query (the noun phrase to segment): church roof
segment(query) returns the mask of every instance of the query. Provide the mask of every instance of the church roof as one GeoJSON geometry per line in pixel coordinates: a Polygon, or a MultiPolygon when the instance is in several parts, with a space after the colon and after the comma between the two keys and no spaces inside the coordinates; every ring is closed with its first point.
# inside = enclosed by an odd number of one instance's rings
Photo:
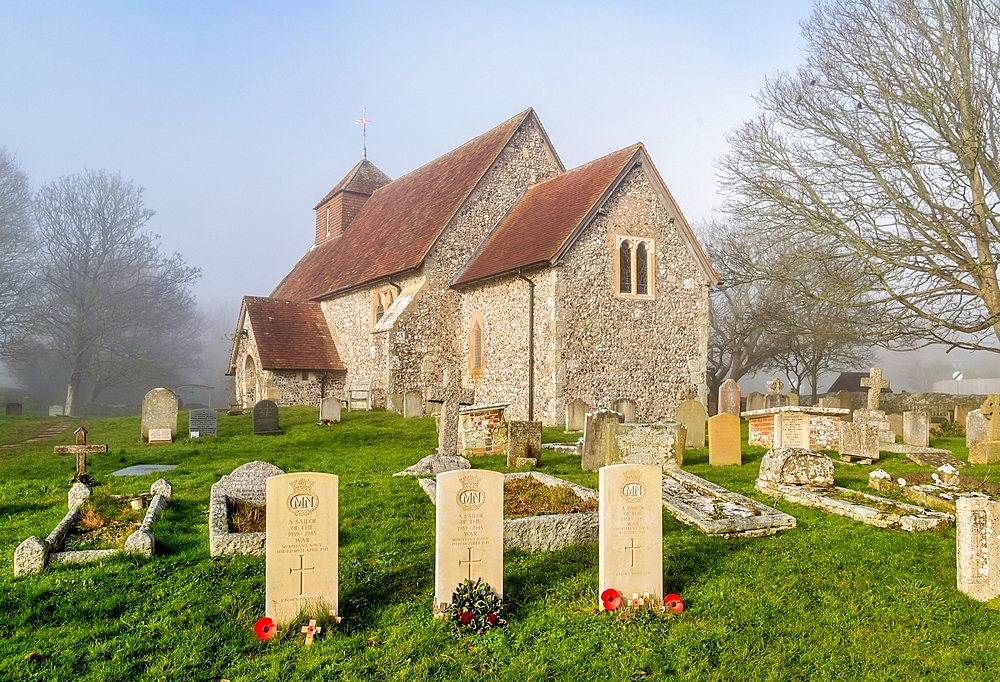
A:
{"type": "Polygon", "coordinates": [[[262,368],[269,370],[297,370],[342,371],[346,368],[341,360],[327,323],[319,303],[283,300],[272,298],[245,296],[243,302],[253,331],[262,368]]]}
{"type": "Polygon", "coordinates": [[[391,178],[383,172],[366,158],[360,161],[325,196],[313,209],[318,209],[339,192],[344,191],[354,192],[369,195],[373,194],[376,190],[392,182],[391,178]]]}
{"type": "Polygon", "coordinates": [[[294,300],[317,299],[327,295],[417,268],[449,222],[525,120],[534,114],[531,108],[473,140],[376,190],[344,233],[310,249],[271,294],[275,297],[294,300]]]}
{"type": "Polygon", "coordinates": [[[635,144],[560,174],[529,187],[453,280],[453,285],[460,285],[552,260],[606,194],[642,146],[635,144]]]}

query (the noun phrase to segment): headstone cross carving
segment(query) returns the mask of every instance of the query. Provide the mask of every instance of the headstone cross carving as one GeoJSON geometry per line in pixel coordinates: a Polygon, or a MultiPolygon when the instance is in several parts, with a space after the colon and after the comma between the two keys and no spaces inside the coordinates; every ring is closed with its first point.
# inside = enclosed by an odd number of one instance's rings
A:
{"type": "Polygon", "coordinates": [[[86,474],[87,460],[87,454],[90,453],[108,452],[108,445],[87,445],[87,430],[81,426],[75,432],[75,445],[65,446],[55,446],[53,450],[55,454],[72,454],[76,455],[76,474],[86,474]]]}
{"type": "Polygon", "coordinates": [[[437,455],[442,456],[455,456],[457,451],[457,445],[459,410],[462,405],[471,405],[474,401],[474,391],[461,388],[461,376],[459,372],[450,367],[445,369],[443,385],[437,385],[430,387],[430,395],[427,402],[440,403],[442,407],[438,417],[437,429],[438,433],[438,446],[437,455]]]}
{"type": "Polygon", "coordinates": [[[861,379],[861,386],[868,388],[867,409],[873,411],[878,410],[879,406],[881,391],[890,387],[890,381],[882,379],[882,370],[879,368],[870,368],[870,377],[861,379]]]}
{"type": "Polygon", "coordinates": [[[472,558],[472,548],[470,547],[466,549],[468,549],[468,560],[459,560],[459,566],[468,565],[468,577],[470,581],[472,578],[472,574],[473,564],[482,565],[482,559],[474,560],[472,558]]]}
{"type": "Polygon", "coordinates": [[[299,566],[298,568],[289,568],[289,573],[299,572],[299,595],[304,595],[304,572],[314,572],[316,567],[304,567],[304,555],[299,555],[300,559],[299,566]]]}

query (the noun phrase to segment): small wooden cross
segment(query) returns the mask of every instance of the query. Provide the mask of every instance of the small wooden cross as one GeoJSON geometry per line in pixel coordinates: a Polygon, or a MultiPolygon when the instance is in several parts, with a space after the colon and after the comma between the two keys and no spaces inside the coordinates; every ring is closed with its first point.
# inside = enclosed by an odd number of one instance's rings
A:
{"type": "Polygon", "coordinates": [[[308,626],[302,626],[301,632],[305,634],[305,645],[311,645],[313,641],[314,636],[322,632],[322,627],[316,625],[316,620],[310,620],[308,626]]]}
{"type": "Polygon", "coordinates": [[[76,454],[76,470],[77,474],[86,474],[87,454],[90,453],[108,452],[108,445],[87,445],[86,440],[88,431],[82,426],[75,431],[75,445],[63,446],[54,446],[54,454],[76,454]]]}
{"type": "Polygon", "coordinates": [[[890,387],[890,381],[882,379],[882,370],[878,368],[870,368],[870,376],[867,378],[862,378],[860,383],[862,387],[868,387],[868,391],[867,406],[868,410],[878,410],[880,397],[882,389],[890,387]]]}

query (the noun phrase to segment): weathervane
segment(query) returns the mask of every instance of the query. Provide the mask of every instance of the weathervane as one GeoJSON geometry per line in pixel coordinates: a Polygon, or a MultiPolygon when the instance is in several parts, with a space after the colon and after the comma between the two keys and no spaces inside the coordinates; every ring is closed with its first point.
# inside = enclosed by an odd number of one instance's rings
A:
{"type": "Polygon", "coordinates": [[[359,124],[363,126],[363,159],[367,159],[366,147],[367,129],[366,131],[367,123],[372,122],[371,120],[367,119],[366,114],[366,107],[363,107],[363,116],[355,121],[355,124],[359,124]]]}

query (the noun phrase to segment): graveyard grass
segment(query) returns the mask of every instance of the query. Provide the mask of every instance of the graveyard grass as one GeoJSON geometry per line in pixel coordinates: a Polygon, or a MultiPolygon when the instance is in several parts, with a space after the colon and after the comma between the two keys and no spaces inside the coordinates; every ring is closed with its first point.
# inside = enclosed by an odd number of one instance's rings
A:
{"type": "MultiPolygon", "coordinates": [[[[111,453],[89,456],[89,468],[108,493],[142,492],[156,476],[110,479],[108,472],[137,463],[174,463],[180,466],[165,475],[174,487],[174,500],[154,527],[159,553],[151,560],[117,557],[87,566],[63,566],[14,580],[12,574],[13,549],[28,535],[45,536],[63,516],[73,457],[52,454],[52,445],[71,443],[76,421],[57,438],[0,452],[0,543],[0,680],[282,680],[386,679],[399,680],[565,679],[800,680],[993,680],[1000,669],[1000,603],[979,604],[955,590],[955,531],[913,534],[880,529],[759,495],[752,487],[763,450],[745,446],[743,467],[709,468],[706,450],[687,451],[685,469],[796,516],[799,527],[770,538],[742,540],[713,539],[664,515],[664,589],[682,595],[684,612],[666,617],[644,615],[627,622],[597,611],[597,547],[576,547],[550,553],[507,552],[505,572],[510,625],[478,637],[431,617],[434,557],[434,508],[413,479],[390,476],[434,450],[433,419],[406,420],[387,412],[345,413],[342,425],[317,427],[317,409],[281,408],[282,436],[251,436],[250,416],[219,416],[219,437],[155,446],[139,445],[139,417],[85,421],[91,443],[109,443],[111,453]],[[207,531],[208,488],[221,476],[253,459],[267,460],[288,471],[325,471],[340,475],[340,625],[325,623],[322,635],[306,649],[297,627],[267,643],[257,642],[251,627],[264,612],[264,558],[209,559],[207,531]]],[[[580,471],[578,457],[545,451],[541,471],[596,488],[597,473],[580,471]]],[[[49,419],[0,418],[0,443],[16,428],[29,437],[45,429],[49,419]]],[[[836,465],[836,483],[864,491],[869,467],[836,465]]],[[[922,470],[899,455],[884,453],[880,466],[893,473],[922,470]]],[[[954,448],[958,457],[967,458],[962,439],[932,439],[931,444],[954,448]]],[[[474,459],[474,467],[504,470],[502,456],[474,459]]],[[[977,466],[964,473],[997,480],[1000,467],[977,466]]],[[[545,429],[546,441],[566,439],[558,429],[545,429]]],[[[181,412],[179,427],[186,434],[187,412],[181,412]]]]}

